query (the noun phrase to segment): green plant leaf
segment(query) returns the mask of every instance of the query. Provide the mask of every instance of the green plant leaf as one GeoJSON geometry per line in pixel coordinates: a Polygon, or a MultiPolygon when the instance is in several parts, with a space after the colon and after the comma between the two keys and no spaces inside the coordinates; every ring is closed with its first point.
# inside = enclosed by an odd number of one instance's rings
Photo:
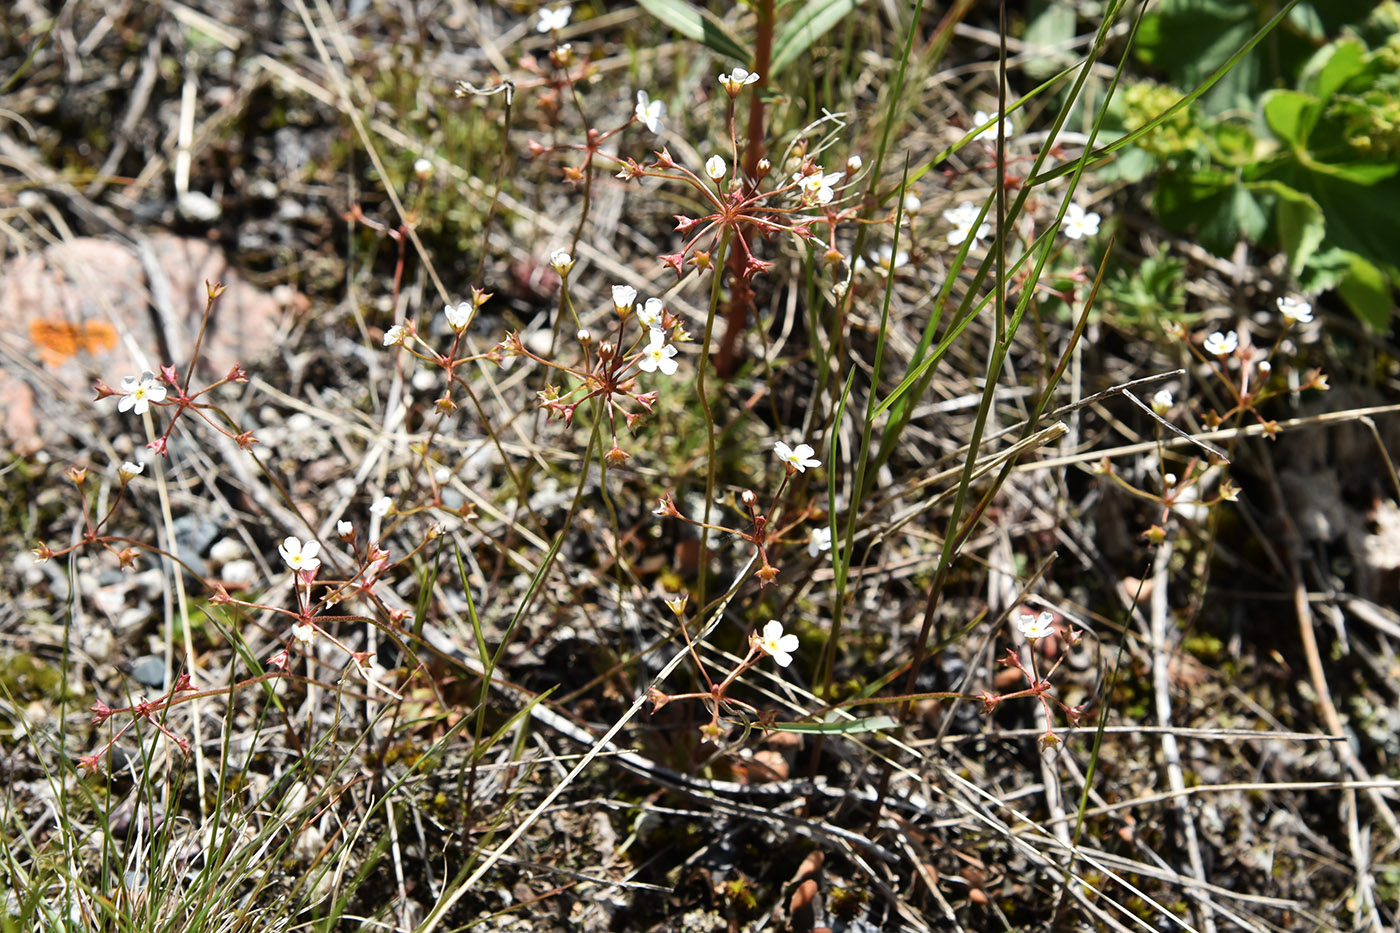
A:
{"type": "Polygon", "coordinates": [[[1076,4],[1070,0],[1041,0],[1034,4],[1023,38],[1030,54],[1023,64],[1024,71],[1037,81],[1048,78],[1074,62],[1074,55],[1068,51],[1074,38],[1077,21],[1076,4]]]}
{"type": "Polygon", "coordinates": [[[1391,288],[1383,271],[1378,267],[1359,255],[1352,253],[1350,269],[1337,286],[1337,291],[1357,315],[1363,321],[1378,334],[1385,335],[1388,331],[1395,305],[1391,288]]]}
{"type": "MultiPolygon", "coordinates": [[[[1312,166],[1317,172],[1331,177],[1341,182],[1364,186],[1372,186],[1392,177],[1400,170],[1400,165],[1393,163],[1388,164],[1364,162],[1340,163],[1331,163],[1313,162],[1312,166]]],[[[1366,198],[1365,192],[1358,192],[1358,197],[1366,198]]]]}
{"type": "Polygon", "coordinates": [[[1321,105],[1318,99],[1309,94],[1290,90],[1279,90],[1266,93],[1263,102],[1263,113],[1269,129],[1283,142],[1294,148],[1306,148],[1308,135],[1316,124],[1321,112],[1321,105]]]}
{"type": "Polygon", "coordinates": [[[706,10],[680,0],[639,0],[641,7],[683,36],[701,43],[717,53],[746,66],[753,64],[753,56],[720,22],[717,18],[706,10]]]}
{"type": "Polygon", "coordinates": [[[775,77],[798,57],[817,39],[837,24],[857,6],[859,0],[816,0],[807,4],[782,29],[775,39],[769,77],[775,77]]]}
{"type": "Polygon", "coordinates": [[[805,734],[854,734],[878,731],[888,731],[897,728],[898,722],[893,717],[886,715],[878,715],[870,718],[843,721],[821,722],[775,722],[769,727],[775,731],[805,734]]]}
{"type": "Polygon", "coordinates": [[[1300,276],[1304,268],[1321,245],[1325,236],[1326,224],[1321,208],[1313,197],[1280,183],[1270,182],[1262,186],[1273,193],[1277,199],[1274,215],[1274,220],[1280,243],[1289,260],[1290,272],[1296,277],[1300,276]]]}
{"type": "Polygon", "coordinates": [[[1366,69],[1366,50],[1360,43],[1353,40],[1343,40],[1331,44],[1320,51],[1304,70],[1311,75],[1304,81],[1304,87],[1321,101],[1325,103],[1351,79],[1366,69]]]}
{"type": "Polygon", "coordinates": [[[1256,241],[1266,232],[1269,215],[1254,193],[1231,173],[1217,170],[1198,170],[1189,172],[1164,173],[1160,178],[1156,201],[1158,215],[1166,225],[1181,232],[1195,227],[1201,245],[1217,255],[1228,255],[1241,237],[1256,241]]]}

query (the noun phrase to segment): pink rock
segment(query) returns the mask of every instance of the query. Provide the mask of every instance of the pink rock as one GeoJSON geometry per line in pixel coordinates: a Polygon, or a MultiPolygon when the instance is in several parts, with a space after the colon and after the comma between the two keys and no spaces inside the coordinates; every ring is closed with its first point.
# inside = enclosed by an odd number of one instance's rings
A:
{"type": "Polygon", "coordinates": [[[217,246],[206,241],[158,233],[146,240],[145,263],[140,249],[109,240],[77,238],[14,258],[0,272],[0,330],[8,350],[0,356],[0,404],[4,404],[3,435],[13,451],[28,455],[67,436],[77,414],[92,406],[94,380],[100,379],[115,388],[124,377],[173,362],[183,374],[188,364],[206,305],[206,281],[224,283],[226,290],[216,305],[203,343],[194,385],[223,377],[236,362],[246,367],[271,350],[284,308],[277,300],[240,279],[217,246]]]}

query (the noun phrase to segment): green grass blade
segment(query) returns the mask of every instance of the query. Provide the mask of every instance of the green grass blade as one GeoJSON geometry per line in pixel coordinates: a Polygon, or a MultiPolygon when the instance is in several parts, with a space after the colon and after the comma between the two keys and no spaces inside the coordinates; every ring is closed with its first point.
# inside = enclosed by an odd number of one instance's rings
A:
{"type": "Polygon", "coordinates": [[[784,27],[775,41],[770,76],[774,78],[811,46],[813,42],[839,23],[858,5],[859,0],[818,0],[805,6],[784,27]]]}
{"type": "Polygon", "coordinates": [[[749,51],[708,11],[680,0],[640,0],[641,7],[681,35],[704,45],[719,54],[746,65],[752,64],[754,54],[749,51]]]}

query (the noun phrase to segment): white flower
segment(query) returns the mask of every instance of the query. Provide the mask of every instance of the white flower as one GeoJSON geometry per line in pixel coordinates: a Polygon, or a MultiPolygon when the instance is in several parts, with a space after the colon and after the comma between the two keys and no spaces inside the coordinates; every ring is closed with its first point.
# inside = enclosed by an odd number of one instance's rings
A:
{"type": "Polygon", "coordinates": [[[1309,323],[1313,320],[1312,305],[1298,296],[1285,296],[1277,299],[1277,306],[1283,317],[1289,321],[1297,323],[1309,323]]]}
{"type": "Polygon", "coordinates": [[[123,484],[127,483],[133,478],[143,472],[145,464],[139,464],[129,461],[125,461],[119,466],[118,473],[120,480],[123,484]]]}
{"type": "Polygon", "coordinates": [[[765,624],[761,637],[755,633],[756,644],[762,652],[771,656],[780,667],[790,666],[792,660],[792,653],[799,647],[799,638],[793,634],[784,634],[782,623],[773,619],[765,624]]]}
{"type": "Polygon", "coordinates": [[[466,329],[474,316],[475,308],[471,302],[464,301],[455,306],[449,304],[445,306],[444,313],[452,329],[459,333],[466,329]]]}
{"type": "Polygon", "coordinates": [[[802,200],[807,203],[815,203],[819,205],[824,205],[830,202],[834,197],[833,185],[844,177],[844,173],[838,172],[825,174],[819,166],[816,171],[809,174],[795,173],[792,178],[799,183],[802,193],[802,200]]]}
{"type": "Polygon", "coordinates": [[[830,527],[820,527],[812,530],[809,540],[807,549],[810,557],[815,558],[821,553],[830,550],[832,546],[832,535],[830,527]]]}
{"type": "Polygon", "coordinates": [[[727,167],[724,159],[718,155],[713,155],[706,161],[705,166],[706,173],[714,180],[718,181],[723,178],[726,173],[727,167]]]}
{"type": "Polygon", "coordinates": [[[314,641],[316,631],[313,625],[309,623],[299,623],[293,625],[291,629],[292,638],[303,645],[309,647],[314,641]]]}
{"type": "Polygon", "coordinates": [[[571,6],[567,4],[556,8],[542,8],[539,12],[539,21],[536,28],[538,32],[545,33],[562,29],[566,26],[571,16],[572,10],[571,6]]]}
{"type": "Polygon", "coordinates": [[[1054,631],[1054,614],[1048,611],[1043,611],[1036,615],[1026,613],[1021,615],[1017,622],[1017,627],[1023,636],[1032,641],[1052,635],[1054,631]]]}
{"type": "Polygon", "coordinates": [[[1165,416],[1174,404],[1173,393],[1168,389],[1161,389],[1153,395],[1150,408],[1159,416],[1165,416]]]}
{"type": "Polygon", "coordinates": [[[549,258],[550,264],[554,271],[562,277],[566,277],[572,268],[574,264],[573,258],[569,252],[563,249],[557,249],[552,251],[549,258]]]}
{"type": "Polygon", "coordinates": [[[587,328],[580,328],[576,333],[576,339],[581,343],[585,344],[591,341],[591,331],[587,328]]]}
{"type": "Polygon", "coordinates": [[[637,366],[641,371],[649,373],[659,371],[665,375],[674,375],[678,369],[678,363],[674,358],[678,352],[675,347],[666,343],[664,334],[658,330],[651,330],[650,335],[650,344],[643,350],[637,366]]]}
{"type": "Polygon", "coordinates": [[[1087,212],[1078,203],[1071,203],[1067,209],[1061,230],[1067,237],[1074,240],[1097,235],[1099,228],[1100,214],[1092,212],[1087,212]]]}
{"type": "Polygon", "coordinates": [[[846,168],[847,175],[854,175],[860,170],[863,165],[863,159],[858,155],[852,155],[847,159],[846,168]]]}
{"type": "Polygon", "coordinates": [[[887,271],[899,268],[907,264],[909,257],[907,252],[902,250],[896,253],[890,244],[882,244],[877,251],[877,265],[887,271]]]}
{"type": "Polygon", "coordinates": [[[321,561],[316,555],[320,547],[319,541],[309,540],[303,545],[299,539],[293,536],[288,536],[278,548],[279,552],[287,566],[295,572],[313,572],[319,568],[321,561]]]}
{"type": "Polygon", "coordinates": [[[386,496],[381,498],[371,505],[369,511],[373,514],[377,516],[383,517],[388,515],[393,506],[393,501],[390,497],[386,496]]]}
{"type": "Polygon", "coordinates": [[[1204,342],[1204,351],[1218,357],[1223,357],[1234,353],[1238,346],[1238,337],[1234,330],[1227,332],[1217,331],[1209,335],[1204,342]]]}
{"type": "Polygon", "coordinates": [[[383,345],[387,347],[403,345],[407,339],[408,333],[407,328],[403,325],[393,325],[385,334],[383,340],[383,345]]]}
{"type": "Polygon", "coordinates": [[[660,299],[654,297],[648,299],[642,308],[637,312],[638,320],[642,325],[652,330],[656,330],[662,328],[664,305],[660,299]]]}
{"type": "Polygon", "coordinates": [[[439,485],[445,485],[450,482],[453,474],[449,468],[445,467],[439,467],[434,474],[434,481],[439,485]]]}
{"type": "Polygon", "coordinates": [[[630,311],[635,301],[637,294],[636,289],[627,285],[613,285],[611,291],[613,304],[618,314],[623,315],[630,311]]]}
{"type": "Polygon", "coordinates": [[[414,164],[414,170],[416,175],[421,179],[425,179],[432,173],[433,167],[432,162],[426,158],[418,158],[414,164]]]}
{"type": "Polygon", "coordinates": [[[775,443],[774,450],[779,459],[787,465],[789,469],[804,473],[807,467],[820,467],[821,461],[811,458],[815,451],[810,445],[803,443],[794,448],[781,441],[775,443]]]}
{"type": "MultiPolygon", "coordinates": [[[[994,142],[998,134],[998,123],[994,123],[977,134],[974,139],[978,140],[989,139],[994,142]]],[[[978,110],[974,115],[973,121],[976,126],[980,126],[993,120],[997,115],[978,110]]],[[[1013,138],[1015,132],[1014,125],[1009,116],[998,122],[1004,126],[1005,137],[1008,142],[1013,138]]]]}
{"type": "Polygon", "coordinates": [[[761,77],[758,73],[752,73],[741,67],[737,67],[729,74],[721,74],[717,77],[720,83],[732,97],[736,96],[743,87],[757,82],[761,77]]]}
{"type": "Polygon", "coordinates": [[[345,520],[341,520],[337,522],[336,530],[339,536],[343,538],[350,538],[354,533],[354,528],[352,522],[345,520]]]}
{"type": "Polygon", "coordinates": [[[167,387],[156,382],[153,373],[144,372],[139,380],[135,377],[129,376],[123,377],[121,384],[122,397],[117,404],[119,412],[133,411],[139,416],[147,412],[151,403],[164,401],[167,394],[167,387]]]}
{"type": "Polygon", "coordinates": [[[667,110],[663,101],[652,101],[645,90],[638,90],[637,95],[637,103],[635,109],[636,118],[646,126],[653,134],[660,134],[663,130],[662,118],[667,110]]]}
{"type": "Polygon", "coordinates": [[[972,227],[981,212],[977,205],[970,201],[963,201],[956,208],[942,212],[945,220],[952,224],[954,228],[947,236],[949,244],[956,246],[962,244],[971,234],[975,242],[991,235],[991,225],[985,218],[974,233],[972,227]]]}
{"type": "Polygon", "coordinates": [[[917,214],[922,206],[922,201],[914,194],[910,193],[905,195],[903,202],[903,209],[906,214],[917,214]]]}

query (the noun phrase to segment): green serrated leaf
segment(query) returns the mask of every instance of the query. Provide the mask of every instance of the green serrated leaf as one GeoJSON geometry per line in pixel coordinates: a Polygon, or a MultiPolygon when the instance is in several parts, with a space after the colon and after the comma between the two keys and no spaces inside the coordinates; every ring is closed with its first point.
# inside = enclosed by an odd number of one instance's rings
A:
{"type": "Polygon", "coordinates": [[[774,43],[770,77],[775,77],[787,66],[797,59],[814,42],[848,15],[858,4],[859,0],[816,0],[804,6],[798,14],[782,28],[774,43]]]}
{"type": "Polygon", "coordinates": [[[723,25],[714,15],[703,9],[680,0],[639,0],[641,7],[683,36],[701,43],[715,52],[746,66],[752,64],[753,56],[723,25]]]}

